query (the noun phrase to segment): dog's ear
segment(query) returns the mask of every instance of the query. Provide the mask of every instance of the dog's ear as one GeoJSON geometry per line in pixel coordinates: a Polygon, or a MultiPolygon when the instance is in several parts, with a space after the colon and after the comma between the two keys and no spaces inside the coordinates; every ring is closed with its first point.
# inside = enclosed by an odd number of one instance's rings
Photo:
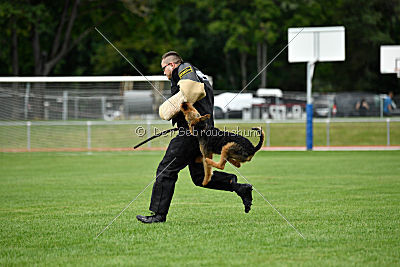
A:
{"type": "Polygon", "coordinates": [[[206,114],[206,115],[200,117],[200,121],[204,121],[210,118],[212,116],[210,114],[206,114]]]}

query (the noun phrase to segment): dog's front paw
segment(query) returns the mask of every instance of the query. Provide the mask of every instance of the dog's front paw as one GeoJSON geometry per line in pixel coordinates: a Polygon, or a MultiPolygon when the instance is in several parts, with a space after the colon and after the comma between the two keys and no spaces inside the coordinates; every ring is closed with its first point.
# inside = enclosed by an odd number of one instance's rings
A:
{"type": "Polygon", "coordinates": [[[240,168],[241,167],[241,163],[237,162],[238,161],[235,161],[231,162],[235,167],[240,168]]]}
{"type": "Polygon", "coordinates": [[[209,183],[210,180],[203,180],[202,185],[205,186],[209,183]]]}

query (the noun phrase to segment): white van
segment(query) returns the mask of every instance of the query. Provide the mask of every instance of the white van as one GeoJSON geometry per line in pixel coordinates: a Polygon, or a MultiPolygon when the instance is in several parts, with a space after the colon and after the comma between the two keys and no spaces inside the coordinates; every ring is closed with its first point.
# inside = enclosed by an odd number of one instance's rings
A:
{"type": "Polygon", "coordinates": [[[227,118],[242,118],[242,113],[244,109],[251,109],[253,105],[256,105],[265,103],[265,99],[256,97],[254,97],[252,93],[242,93],[240,94],[227,92],[214,96],[214,116],[216,119],[227,118]]]}

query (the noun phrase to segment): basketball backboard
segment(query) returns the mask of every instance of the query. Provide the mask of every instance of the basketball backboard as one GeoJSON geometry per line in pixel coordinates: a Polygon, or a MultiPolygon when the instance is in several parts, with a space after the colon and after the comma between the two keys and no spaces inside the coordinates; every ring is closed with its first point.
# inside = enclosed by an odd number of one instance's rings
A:
{"type": "Polygon", "coordinates": [[[314,62],[318,61],[322,62],[333,61],[345,61],[345,28],[342,26],[337,26],[335,27],[315,27],[293,28],[288,28],[288,39],[289,43],[288,52],[288,61],[292,63],[297,62],[314,62]]]}
{"type": "Polygon", "coordinates": [[[380,47],[380,71],[382,74],[395,73],[399,74],[400,72],[400,45],[384,45],[380,47]]]}

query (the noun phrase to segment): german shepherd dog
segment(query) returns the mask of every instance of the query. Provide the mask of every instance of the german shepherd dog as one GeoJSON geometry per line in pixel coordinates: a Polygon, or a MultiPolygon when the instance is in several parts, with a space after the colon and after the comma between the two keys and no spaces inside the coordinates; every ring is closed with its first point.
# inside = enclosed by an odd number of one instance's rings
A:
{"type": "Polygon", "coordinates": [[[190,102],[181,103],[181,109],[189,126],[191,134],[198,138],[204,167],[205,175],[202,185],[204,186],[208,184],[211,179],[212,171],[212,167],[213,167],[223,170],[227,161],[238,168],[245,162],[250,161],[256,152],[261,148],[264,141],[264,133],[261,128],[252,128],[252,130],[258,131],[260,136],[260,141],[255,147],[246,137],[229,132],[220,130],[207,124],[206,120],[210,118],[210,114],[203,115],[202,117],[190,102]],[[219,163],[212,161],[213,154],[220,154],[221,156],[219,163]]]}

